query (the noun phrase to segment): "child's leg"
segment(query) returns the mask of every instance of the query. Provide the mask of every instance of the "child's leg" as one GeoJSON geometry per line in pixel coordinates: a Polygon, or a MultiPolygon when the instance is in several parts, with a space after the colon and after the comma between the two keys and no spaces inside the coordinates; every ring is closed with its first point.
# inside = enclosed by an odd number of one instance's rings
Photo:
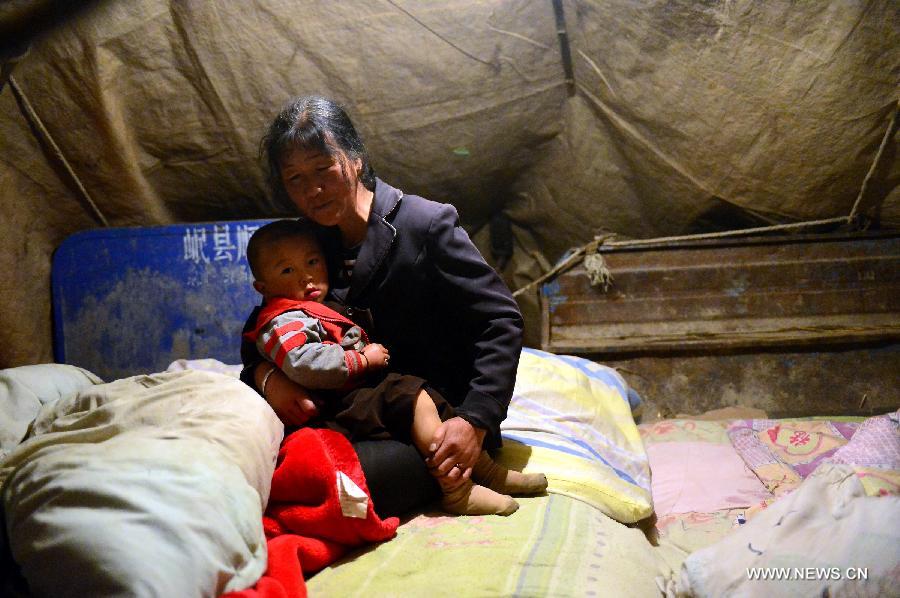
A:
{"type": "Polygon", "coordinates": [[[483,451],[473,469],[472,477],[479,483],[493,490],[503,494],[520,495],[526,495],[539,494],[545,492],[547,488],[547,477],[542,473],[525,474],[514,470],[509,470],[501,466],[492,460],[486,451],[483,451]]]}
{"type": "MultiPolygon", "coordinates": [[[[443,477],[436,477],[443,493],[442,508],[448,512],[456,514],[478,515],[493,514],[508,515],[518,510],[518,503],[510,497],[476,484],[468,479],[449,480],[443,477]]],[[[429,395],[422,389],[417,396],[415,401],[411,435],[415,446],[424,457],[431,456],[430,446],[436,430],[442,424],[434,403],[429,395]]]]}
{"type": "Polygon", "coordinates": [[[441,422],[436,406],[426,391],[420,390],[414,402],[413,417],[411,436],[414,444],[419,451],[425,458],[431,455],[430,445],[433,437],[441,422]]]}

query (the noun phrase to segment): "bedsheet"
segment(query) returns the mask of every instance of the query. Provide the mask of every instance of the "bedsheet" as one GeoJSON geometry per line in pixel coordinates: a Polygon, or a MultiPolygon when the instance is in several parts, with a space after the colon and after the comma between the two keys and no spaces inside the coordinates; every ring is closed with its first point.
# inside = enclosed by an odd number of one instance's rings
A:
{"type": "Polygon", "coordinates": [[[741,457],[765,485],[777,496],[783,496],[793,491],[823,463],[832,462],[851,465],[869,495],[900,493],[900,440],[898,434],[899,411],[857,421],[828,418],[808,420],[774,420],[760,419],[735,421],[728,426],[728,435],[741,457]]]}
{"type": "Polygon", "coordinates": [[[310,596],[386,596],[448,596],[550,596],[561,597],[610,596],[659,596],[653,577],[669,570],[639,530],[618,523],[587,503],[564,495],[550,494],[546,496],[519,499],[521,508],[510,517],[450,517],[438,512],[429,512],[419,515],[400,526],[397,538],[373,549],[359,551],[314,576],[308,583],[310,596]]]}
{"type": "Polygon", "coordinates": [[[658,544],[672,566],[677,568],[688,554],[722,539],[775,498],[744,464],[730,442],[727,432],[730,421],[680,418],[641,424],[638,428],[649,455],[655,504],[661,508],[655,514],[650,535],[658,544]],[[691,457],[689,461],[670,459],[675,452],[691,457]],[[723,454],[731,454],[724,462],[720,459],[723,454]],[[704,495],[691,489],[703,489],[704,495]],[[679,452],[686,447],[690,452],[679,452]]]}

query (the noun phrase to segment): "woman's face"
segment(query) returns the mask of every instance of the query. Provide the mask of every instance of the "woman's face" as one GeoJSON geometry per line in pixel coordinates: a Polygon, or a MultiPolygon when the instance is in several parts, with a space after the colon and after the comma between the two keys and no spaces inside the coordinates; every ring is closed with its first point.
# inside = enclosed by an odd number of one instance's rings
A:
{"type": "Polygon", "coordinates": [[[302,215],[322,226],[332,226],[340,224],[354,213],[357,187],[359,182],[357,173],[361,167],[361,160],[349,160],[345,154],[338,151],[333,156],[314,150],[295,150],[287,155],[281,164],[281,176],[285,190],[302,215]]]}

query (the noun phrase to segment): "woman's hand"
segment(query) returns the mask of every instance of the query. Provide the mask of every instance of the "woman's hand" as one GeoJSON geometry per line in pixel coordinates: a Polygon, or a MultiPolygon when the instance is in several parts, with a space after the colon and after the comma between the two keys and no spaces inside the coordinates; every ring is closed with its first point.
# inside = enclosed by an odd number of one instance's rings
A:
{"type": "Polygon", "coordinates": [[[460,417],[454,417],[442,423],[435,432],[430,448],[432,448],[432,456],[426,460],[427,464],[434,469],[439,476],[446,476],[451,479],[466,478],[470,476],[473,467],[481,452],[486,430],[474,427],[471,423],[460,417]]]}
{"type": "Polygon", "coordinates": [[[284,424],[290,426],[301,426],[318,413],[318,409],[311,399],[307,390],[289,379],[284,373],[265,361],[256,367],[254,375],[257,387],[264,391],[264,398],[269,404],[284,424]],[[274,369],[266,380],[265,389],[261,388],[263,379],[271,369],[274,369]]]}

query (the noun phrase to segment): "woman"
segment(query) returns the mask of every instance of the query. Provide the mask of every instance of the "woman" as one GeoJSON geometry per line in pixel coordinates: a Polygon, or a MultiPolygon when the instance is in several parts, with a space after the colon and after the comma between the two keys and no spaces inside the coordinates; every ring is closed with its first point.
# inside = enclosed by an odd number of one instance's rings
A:
{"type": "MultiPolygon", "coordinates": [[[[333,101],[319,97],[302,97],[288,104],[274,120],[261,144],[267,156],[272,190],[295,205],[302,216],[320,226],[332,284],[330,296],[351,319],[373,319],[364,323],[374,340],[387,346],[391,353],[390,370],[428,379],[430,391],[438,393],[456,408],[457,416],[444,422],[435,435],[435,451],[429,464],[443,487],[468,476],[483,447],[489,449],[500,447],[500,427],[512,394],[521,345],[522,317],[508,289],[468,238],[453,207],[406,194],[376,178],[362,140],[345,111],[333,101]]],[[[402,514],[437,497],[435,486],[413,447],[385,439],[354,444],[380,516],[402,514]]],[[[242,379],[259,390],[287,426],[303,425],[317,411],[307,392],[260,359],[254,348],[245,344],[241,351],[245,367],[242,379]]]]}

